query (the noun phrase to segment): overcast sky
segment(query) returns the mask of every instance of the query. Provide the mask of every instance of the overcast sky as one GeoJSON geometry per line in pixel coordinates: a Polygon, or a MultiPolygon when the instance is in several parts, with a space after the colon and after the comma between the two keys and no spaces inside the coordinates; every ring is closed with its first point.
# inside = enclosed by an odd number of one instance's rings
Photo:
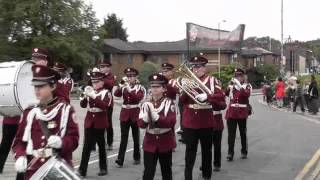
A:
{"type": "MultiPolygon", "coordinates": [[[[114,13],[122,19],[129,35],[129,41],[135,41],[139,40],[152,42],[157,41],[171,41],[185,39],[186,29],[185,22],[191,22],[216,29],[219,21],[226,20],[226,22],[221,24],[221,29],[232,30],[242,23],[246,25],[245,37],[255,36],[259,37],[266,36],[270,36],[280,40],[281,36],[281,23],[280,19],[281,15],[281,0],[191,0],[97,0],[84,0],[92,3],[97,16],[101,20],[109,14],[114,13]]],[[[316,39],[320,38],[320,0],[284,0],[284,36],[286,39],[290,35],[293,40],[303,40],[301,41],[316,39]]]]}

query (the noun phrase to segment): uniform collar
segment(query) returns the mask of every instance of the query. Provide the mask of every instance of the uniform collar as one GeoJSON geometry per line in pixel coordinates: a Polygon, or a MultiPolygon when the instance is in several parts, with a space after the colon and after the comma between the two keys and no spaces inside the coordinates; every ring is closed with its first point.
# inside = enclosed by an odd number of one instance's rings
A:
{"type": "Polygon", "coordinates": [[[49,102],[42,104],[38,104],[38,108],[39,107],[42,109],[51,108],[58,104],[59,100],[58,97],[54,97],[54,98],[49,101],[49,102]]]}

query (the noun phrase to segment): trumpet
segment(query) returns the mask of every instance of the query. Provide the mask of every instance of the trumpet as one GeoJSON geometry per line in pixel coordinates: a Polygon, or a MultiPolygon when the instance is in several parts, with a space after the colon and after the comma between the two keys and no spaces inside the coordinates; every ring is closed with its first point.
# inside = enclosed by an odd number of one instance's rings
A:
{"type": "Polygon", "coordinates": [[[207,103],[205,102],[201,102],[196,98],[195,97],[200,94],[205,93],[208,95],[212,94],[212,91],[204,84],[202,82],[191,70],[186,63],[181,64],[176,72],[180,75],[176,78],[176,83],[178,88],[184,92],[199,105],[207,105],[207,103]],[[195,89],[197,89],[201,92],[199,92],[195,89]]]}
{"type": "Polygon", "coordinates": [[[87,86],[83,89],[85,90],[82,90],[81,94],[80,92],[80,98],[83,99],[87,97],[87,94],[92,94],[94,92],[94,88],[91,86],[87,86]]]}

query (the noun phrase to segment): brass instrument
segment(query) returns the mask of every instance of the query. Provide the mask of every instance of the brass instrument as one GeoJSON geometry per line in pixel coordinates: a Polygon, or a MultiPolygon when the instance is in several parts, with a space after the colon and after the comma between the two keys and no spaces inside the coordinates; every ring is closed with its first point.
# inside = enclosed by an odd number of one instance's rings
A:
{"type": "Polygon", "coordinates": [[[87,96],[87,94],[89,94],[93,92],[94,92],[94,88],[91,86],[87,86],[83,89],[85,90],[82,90],[81,94],[80,92],[80,98],[86,98],[87,96]]]}
{"type": "Polygon", "coordinates": [[[202,82],[191,70],[186,63],[184,63],[179,66],[177,71],[176,71],[179,75],[176,79],[176,83],[179,88],[180,89],[186,93],[190,98],[194,100],[197,104],[202,105],[207,105],[207,103],[205,102],[201,102],[195,98],[196,96],[200,94],[205,93],[208,95],[212,94],[212,91],[204,84],[202,82]],[[195,89],[197,89],[201,92],[199,92],[195,89]]]}
{"type": "Polygon", "coordinates": [[[129,81],[128,77],[123,77],[120,82],[120,85],[125,87],[129,87],[129,81]]]}

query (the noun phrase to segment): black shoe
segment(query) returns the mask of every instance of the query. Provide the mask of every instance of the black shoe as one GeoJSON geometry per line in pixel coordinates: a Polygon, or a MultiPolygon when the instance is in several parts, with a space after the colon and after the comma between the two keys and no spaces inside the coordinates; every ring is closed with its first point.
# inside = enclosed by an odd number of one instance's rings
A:
{"type": "Polygon", "coordinates": [[[242,153],[241,155],[241,159],[247,159],[247,154],[242,153]]]}
{"type": "Polygon", "coordinates": [[[202,171],[202,166],[201,167],[200,165],[199,170],[202,171]]]}
{"type": "Polygon", "coordinates": [[[177,134],[182,135],[183,134],[183,130],[179,130],[177,133],[177,134]]]}
{"type": "Polygon", "coordinates": [[[96,175],[100,176],[104,176],[108,174],[107,170],[100,170],[100,172],[96,175]]]}
{"type": "Polygon", "coordinates": [[[123,167],[123,164],[118,158],[115,162],[118,168],[119,168],[123,167]]]}
{"type": "Polygon", "coordinates": [[[228,153],[227,160],[228,161],[233,161],[233,155],[229,154],[228,153]]]}
{"type": "Polygon", "coordinates": [[[213,171],[218,172],[219,172],[221,168],[218,166],[214,166],[213,171]]]}
{"type": "Polygon", "coordinates": [[[138,165],[142,162],[140,160],[134,160],[133,165],[138,165]]]}
{"type": "Polygon", "coordinates": [[[113,150],[113,145],[112,144],[107,146],[107,150],[110,150],[108,151],[113,150]]]}
{"type": "Polygon", "coordinates": [[[79,169],[76,171],[76,174],[82,177],[86,177],[86,174],[84,173],[79,169]]]}
{"type": "Polygon", "coordinates": [[[185,144],[185,140],[182,138],[178,140],[180,142],[184,144],[185,144]]]}
{"type": "Polygon", "coordinates": [[[0,174],[4,173],[3,172],[3,169],[0,169],[0,174]]]}

